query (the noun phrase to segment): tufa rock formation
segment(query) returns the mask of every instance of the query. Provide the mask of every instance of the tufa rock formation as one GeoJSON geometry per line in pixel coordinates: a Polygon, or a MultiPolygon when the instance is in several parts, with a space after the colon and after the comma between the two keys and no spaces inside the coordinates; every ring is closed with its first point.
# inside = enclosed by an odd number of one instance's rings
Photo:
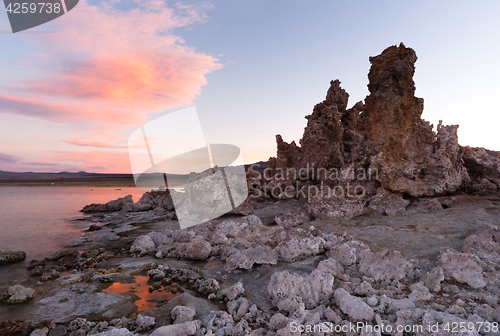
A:
{"type": "MultiPolygon", "coordinates": [[[[268,189],[287,186],[296,191],[302,186],[318,186],[317,196],[313,199],[307,199],[315,216],[322,219],[337,217],[352,218],[369,209],[390,215],[406,214],[405,209],[410,202],[402,198],[438,196],[463,192],[496,192],[500,184],[500,160],[481,148],[461,147],[458,143],[457,131],[458,125],[443,126],[440,122],[435,133],[432,125],[421,118],[424,104],[422,98],[415,97],[415,85],[413,79],[417,57],[414,50],[401,45],[391,46],[375,57],[370,57],[371,66],[368,76],[370,93],[363,102],[358,102],[351,108],[347,108],[349,95],[340,85],[340,80],[331,81],[325,100],[314,107],[312,114],[306,117],[307,124],[299,147],[295,142],[287,143],[277,134],[277,157],[269,159],[269,166],[275,173],[267,184],[268,189]],[[388,210],[378,205],[380,196],[387,194],[398,200],[399,208],[388,210]],[[331,193],[336,188],[346,189],[350,185],[362,187],[362,193],[351,195],[331,193]],[[332,179],[324,170],[345,172],[332,179]],[[364,176],[357,175],[357,171],[364,171],[364,176]],[[292,174],[301,170],[303,175],[292,174]]],[[[277,198],[286,198],[283,193],[277,198]]]]}

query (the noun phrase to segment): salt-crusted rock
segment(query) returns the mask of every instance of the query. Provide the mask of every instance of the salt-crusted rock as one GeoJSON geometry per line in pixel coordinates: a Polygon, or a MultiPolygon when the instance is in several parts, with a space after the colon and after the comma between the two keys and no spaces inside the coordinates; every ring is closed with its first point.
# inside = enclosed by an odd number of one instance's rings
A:
{"type": "Polygon", "coordinates": [[[188,306],[177,306],[173,308],[171,312],[171,316],[174,322],[174,324],[178,324],[190,321],[192,321],[196,315],[196,310],[194,307],[188,306]]]}
{"type": "Polygon", "coordinates": [[[27,254],[23,251],[0,251],[0,265],[3,264],[19,262],[20,261],[25,260],[27,254]]]}
{"type": "Polygon", "coordinates": [[[360,253],[359,269],[361,273],[371,277],[377,281],[382,280],[402,280],[412,268],[411,263],[401,256],[400,252],[395,250],[391,251],[386,250],[374,253],[369,250],[362,250],[360,253]]]}
{"type": "MultiPolygon", "coordinates": [[[[147,236],[151,237],[155,245],[159,246],[160,245],[171,245],[174,243],[174,239],[172,236],[172,230],[168,230],[163,233],[161,232],[150,232],[147,236]]],[[[182,230],[176,230],[179,231],[184,231],[182,230]]]]}
{"type": "Polygon", "coordinates": [[[205,280],[198,280],[195,284],[195,286],[198,291],[199,292],[204,295],[208,295],[212,293],[216,293],[218,292],[220,288],[219,284],[216,279],[212,278],[209,278],[205,280]]]}
{"type": "Polygon", "coordinates": [[[142,255],[153,252],[154,251],[156,247],[151,237],[146,235],[145,235],[138,237],[134,242],[131,247],[130,252],[138,252],[142,255]]]}
{"type": "Polygon", "coordinates": [[[323,264],[306,276],[302,276],[284,271],[275,273],[272,275],[267,288],[267,292],[275,306],[279,307],[279,303],[285,299],[289,299],[295,297],[300,297],[306,308],[311,309],[322,303],[328,303],[329,299],[333,292],[334,277],[331,273],[339,271],[336,268],[329,269],[328,264],[323,264]]]}
{"type": "Polygon", "coordinates": [[[225,270],[230,271],[237,269],[251,269],[256,262],[256,264],[275,265],[278,260],[278,253],[272,249],[268,246],[260,246],[260,245],[255,248],[251,248],[236,252],[226,259],[226,263],[225,270]]]}
{"type": "Polygon", "coordinates": [[[400,310],[406,309],[410,309],[415,308],[415,305],[412,300],[406,298],[401,300],[395,299],[391,299],[387,309],[387,313],[395,313],[400,310]]]}
{"type": "Polygon", "coordinates": [[[410,294],[409,299],[413,302],[428,301],[432,299],[433,295],[430,293],[428,288],[424,286],[424,282],[418,282],[418,283],[411,284],[410,289],[412,293],[410,294]]]}
{"type": "Polygon", "coordinates": [[[407,214],[422,213],[424,213],[430,211],[442,210],[443,209],[443,205],[441,203],[438,199],[439,198],[419,198],[412,201],[410,205],[407,209],[407,214]]]}
{"type": "Polygon", "coordinates": [[[229,301],[234,300],[239,296],[244,294],[245,292],[242,281],[240,280],[231,286],[225,289],[220,292],[223,297],[224,297],[229,301]]]}
{"type": "Polygon", "coordinates": [[[466,283],[473,288],[477,289],[487,286],[482,274],[482,269],[478,257],[468,253],[460,253],[453,250],[452,249],[442,248],[439,260],[442,267],[443,267],[445,276],[450,277],[459,282],[466,283]]]}
{"type": "Polygon", "coordinates": [[[421,318],[421,323],[424,327],[422,332],[418,334],[425,336],[437,335],[450,336],[479,336],[478,328],[470,329],[472,330],[460,328],[453,329],[454,325],[460,326],[461,325],[466,325],[470,320],[465,320],[457,316],[447,313],[430,310],[425,312],[421,318]],[[433,328],[429,328],[430,325],[433,328]]]}
{"type": "Polygon", "coordinates": [[[299,209],[294,209],[289,211],[285,213],[281,212],[275,217],[275,221],[277,225],[283,226],[285,228],[294,227],[307,222],[311,221],[311,215],[305,210],[301,208],[297,208],[299,209]]]}
{"type": "Polygon", "coordinates": [[[431,291],[435,292],[439,292],[441,289],[441,283],[445,278],[443,268],[439,266],[432,268],[432,270],[428,273],[427,273],[424,279],[424,283],[427,288],[431,291]]]}
{"type": "Polygon", "coordinates": [[[220,245],[230,243],[237,239],[243,239],[248,241],[257,243],[260,245],[266,245],[273,241],[276,231],[281,229],[270,227],[266,227],[258,216],[252,215],[236,219],[226,220],[216,225],[211,236],[210,241],[212,245],[220,245]]]}
{"type": "Polygon", "coordinates": [[[327,307],[324,312],[325,317],[328,321],[336,324],[340,324],[342,320],[342,317],[334,311],[329,307],[327,307]]]}
{"type": "Polygon", "coordinates": [[[494,240],[492,235],[488,234],[481,234],[476,233],[476,234],[468,236],[465,240],[462,250],[464,252],[476,255],[477,256],[485,261],[488,261],[494,264],[500,262],[500,245],[494,240]]]}
{"type": "Polygon", "coordinates": [[[236,318],[240,318],[244,317],[248,310],[250,306],[250,302],[246,299],[242,297],[241,297],[236,300],[230,301],[227,304],[227,306],[229,314],[230,314],[236,318]]]}
{"type": "Polygon", "coordinates": [[[133,211],[146,211],[158,208],[161,208],[167,210],[174,210],[174,205],[172,199],[170,195],[170,191],[166,190],[167,191],[153,191],[144,193],[139,201],[135,203],[132,207],[133,211]]]}
{"type": "Polygon", "coordinates": [[[331,249],[326,252],[326,256],[334,259],[338,261],[345,266],[349,266],[353,264],[358,260],[360,251],[370,248],[366,244],[353,240],[345,243],[337,244],[339,245],[334,245],[331,249]]]}
{"type": "Polygon", "coordinates": [[[330,274],[335,277],[337,277],[343,274],[344,273],[344,269],[341,264],[334,259],[330,258],[326,259],[328,260],[324,260],[318,263],[316,270],[322,273],[329,274],[330,274]]]}
{"type": "Polygon", "coordinates": [[[488,154],[484,148],[474,148],[467,146],[461,148],[464,165],[467,169],[472,180],[479,180],[483,178],[499,187],[500,187],[500,158],[488,154]]]}
{"type": "Polygon", "coordinates": [[[354,293],[358,295],[366,296],[371,295],[376,293],[376,291],[368,281],[364,281],[362,282],[354,288],[354,293]]]}
{"type": "Polygon", "coordinates": [[[30,336],[47,336],[49,331],[50,330],[46,327],[38,329],[37,329],[31,332],[30,336]]]}
{"type": "Polygon", "coordinates": [[[135,322],[136,328],[137,326],[136,331],[146,331],[152,328],[155,324],[155,318],[150,316],[146,316],[141,314],[139,314],[136,319],[135,322]]]}
{"type": "MultiPolygon", "coordinates": [[[[127,329],[125,328],[118,328],[112,327],[107,330],[103,332],[95,334],[91,334],[94,336],[130,336],[135,335],[127,329]]],[[[52,335],[52,333],[48,335],[52,335]]],[[[79,334],[78,334],[76,335],[81,335],[79,334]]]]}
{"type": "Polygon", "coordinates": [[[316,219],[333,219],[340,218],[349,219],[361,215],[367,201],[362,197],[354,196],[350,197],[345,195],[341,196],[336,196],[335,189],[325,186],[316,197],[310,197],[309,203],[316,219]]]}
{"type": "Polygon", "coordinates": [[[184,259],[193,260],[204,260],[208,258],[211,251],[211,247],[210,243],[206,241],[203,237],[198,236],[194,238],[189,242],[185,243],[175,243],[174,245],[177,256],[184,259]]]}
{"type": "Polygon", "coordinates": [[[377,193],[371,200],[367,207],[381,214],[385,214],[392,217],[394,216],[403,215],[406,213],[406,208],[410,203],[410,201],[403,199],[403,194],[399,192],[393,193],[381,187],[377,189],[377,193]]]}
{"type": "Polygon", "coordinates": [[[278,238],[278,245],[275,249],[279,254],[281,259],[286,262],[294,262],[323,252],[326,241],[319,236],[314,236],[316,232],[313,227],[309,230],[291,228],[281,232],[278,238]]]}
{"type": "Polygon", "coordinates": [[[350,295],[344,288],[339,288],[335,290],[334,296],[335,300],[338,307],[347,315],[352,319],[356,321],[372,321],[375,315],[373,309],[360,298],[350,295]]]}
{"type": "Polygon", "coordinates": [[[183,323],[165,326],[159,328],[153,331],[153,333],[149,336],[188,336],[195,335],[200,323],[199,321],[191,321],[183,323]]]}
{"type": "Polygon", "coordinates": [[[133,204],[132,195],[128,195],[128,196],[111,201],[105,204],[98,204],[92,203],[94,204],[87,205],[80,211],[85,213],[102,212],[108,212],[119,211],[123,209],[121,208],[127,207],[131,207],[133,204]]]}
{"type": "Polygon", "coordinates": [[[272,330],[276,330],[284,328],[288,323],[288,318],[284,316],[284,315],[280,313],[277,313],[273,315],[270,320],[269,326],[272,330]]]}
{"type": "Polygon", "coordinates": [[[20,285],[16,285],[8,288],[7,293],[6,293],[8,297],[7,299],[7,303],[12,304],[16,304],[31,300],[35,294],[35,290],[30,288],[24,287],[20,285]]]}

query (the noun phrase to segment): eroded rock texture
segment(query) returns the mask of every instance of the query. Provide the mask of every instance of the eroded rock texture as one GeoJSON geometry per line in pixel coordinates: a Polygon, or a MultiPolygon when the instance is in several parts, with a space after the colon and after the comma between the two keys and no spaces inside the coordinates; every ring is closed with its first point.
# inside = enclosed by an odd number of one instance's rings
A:
{"type": "MultiPolygon", "coordinates": [[[[317,186],[319,191],[311,200],[310,193],[297,196],[307,199],[316,217],[324,219],[341,217],[348,218],[370,211],[392,216],[409,214],[405,210],[409,203],[404,197],[438,196],[465,191],[485,190],[489,192],[497,191],[500,185],[500,160],[480,148],[459,147],[457,133],[458,125],[445,126],[440,122],[434,132],[433,125],[421,118],[424,106],[424,100],[415,96],[415,84],[413,80],[417,58],[415,51],[401,44],[389,47],[378,56],[370,57],[369,88],[370,93],[363,102],[358,102],[351,108],[347,108],[349,95],[340,85],[340,80],[331,81],[325,100],[315,106],[311,115],[307,116],[307,125],[299,145],[286,142],[277,134],[277,157],[269,159],[269,167],[275,171],[274,178],[268,181],[267,189],[288,187],[297,192],[300,186],[317,186]],[[346,208],[345,204],[352,204],[355,198],[361,208],[345,215],[341,210],[346,208]],[[334,196],[330,193],[326,196],[324,191],[326,187],[337,188],[334,196]],[[335,176],[324,171],[340,172],[335,176]],[[397,205],[393,204],[392,198],[397,199],[397,205]],[[365,206],[371,210],[362,210],[365,206]],[[294,174],[301,171],[303,175],[294,174]]],[[[278,198],[285,198],[283,193],[270,192],[273,196],[279,194],[278,198]]]]}

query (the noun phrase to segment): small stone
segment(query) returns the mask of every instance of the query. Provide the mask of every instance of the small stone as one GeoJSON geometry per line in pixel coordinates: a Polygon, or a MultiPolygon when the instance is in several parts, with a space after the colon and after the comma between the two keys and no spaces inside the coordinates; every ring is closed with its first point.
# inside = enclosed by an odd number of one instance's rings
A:
{"type": "Polygon", "coordinates": [[[443,267],[437,266],[432,269],[429,273],[427,273],[424,279],[424,283],[427,288],[431,291],[435,292],[439,292],[441,289],[441,282],[445,279],[443,267]]]}
{"type": "Polygon", "coordinates": [[[8,304],[16,304],[31,300],[35,294],[35,290],[30,288],[25,287],[18,285],[14,286],[12,286],[8,288],[7,293],[8,298],[7,301],[8,304]]]}
{"type": "Polygon", "coordinates": [[[183,323],[165,326],[159,328],[153,331],[153,333],[149,336],[188,336],[195,335],[199,325],[199,321],[191,321],[183,323]]]}

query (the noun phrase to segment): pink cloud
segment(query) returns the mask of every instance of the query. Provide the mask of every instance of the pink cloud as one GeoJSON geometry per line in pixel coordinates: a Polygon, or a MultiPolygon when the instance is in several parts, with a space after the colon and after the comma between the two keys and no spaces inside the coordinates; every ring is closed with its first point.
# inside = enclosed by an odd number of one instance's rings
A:
{"type": "MultiPolygon", "coordinates": [[[[146,115],[168,109],[189,106],[205,84],[207,74],[222,67],[217,58],[197,51],[193,48],[185,45],[183,40],[172,31],[178,28],[188,28],[206,21],[207,17],[203,9],[180,4],[170,7],[163,1],[149,0],[130,3],[136,7],[129,10],[121,10],[115,6],[124,4],[118,1],[93,5],[81,0],[75,9],[50,24],[56,32],[51,34],[26,34],[20,36],[39,50],[33,53],[19,65],[26,69],[27,64],[35,65],[22,80],[0,82],[0,112],[67,124],[74,129],[79,129],[73,138],[59,140],[73,145],[101,148],[124,148],[127,139],[120,131],[135,128],[146,122],[146,115]]],[[[109,152],[92,151],[85,154],[65,152],[49,159],[72,166],[81,164],[91,171],[113,171],[113,167],[123,172],[123,165],[129,166],[128,155],[109,152]]]]}
{"type": "Polygon", "coordinates": [[[67,143],[76,145],[81,146],[95,147],[104,148],[108,148],[123,149],[128,148],[128,146],[126,145],[113,144],[113,140],[102,141],[93,139],[93,138],[82,137],[80,138],[76,137],[76,138],[67,139],[62,141],[67,143]]]}
{"type": "Polygon", "coordinates": [[[170,9],[163,1],[151,0],[139,3],[135,9],[122,11],[105,2],[94,7],[84,0],[72,11],[52,23],[58,32],[53,34],[22,35],[42,51],[33,55],[40,63],[40,68],[35,71],[33,77],[7,85],[3,84],[0,93],[0,106],[4,112],[28,115],[64,122],[91,121],[103,127],[129,126],[144,123],[146,114],[172,108],[188,106],[206,83],[205,75],[222,67],[216,58],[196,51],[192,48],[184,45],[184,41],[172,33],[173,29],[205,22],[206,15],[192,7],[179,4],[170,9]]]}

